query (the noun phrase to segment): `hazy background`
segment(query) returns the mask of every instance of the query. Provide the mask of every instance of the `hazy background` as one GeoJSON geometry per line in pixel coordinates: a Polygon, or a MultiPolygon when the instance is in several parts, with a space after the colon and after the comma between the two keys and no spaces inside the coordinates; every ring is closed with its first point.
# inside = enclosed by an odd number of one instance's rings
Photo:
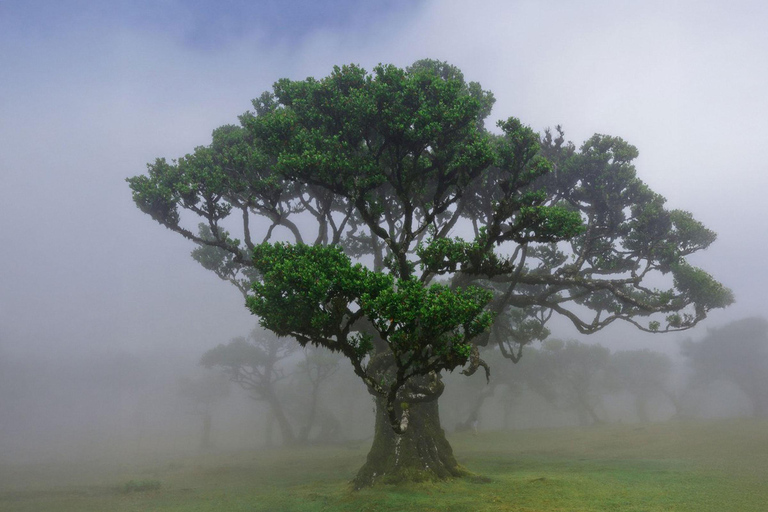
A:
{"type": "MultiPolygon", "coordinates": [[[[193,368],[204,350],[249,331],[254,323],[239,293],[188,257],[193,245],[158,225],[134,207],[125,178],[144,172],[146,163],[158,157],[176,158],[208,142],[212,128],[232,122],[278,78],[323,77],[337,64],[356,63],[369,69],[379,62],[405,66],[423,57],[447,60],[497,96],[493,120],[515,115],[538,131],[561,123],[576,145],[595,132],[621,136],[639,148],[638,170],[642,179],[669,200],[669,207],[688,210],[719,234],[718,242],[693,260],[734,290],[737,302],[690,333],[694,338],[731,320],[764,313],[766,226],[768,178],[768,5],[760,1],[405,1],[123,1],[0,1],[0,371],[39,375],[38,385],[48,399],[30,410],[21,397],[0,405],[0,415],[29,414],[27,424],[46,428],[69,420],[78,429],[92,409],[85,408],[71,420],[54,406],[58,375],[79,374],[84,365],[102,369],[116,357],[173,362],[175,368],[193,368]]],[[[674,354],[681,336],[642,335],[626,328],[613,328],[592,338],[615,349],[646,347],[674,354]]],[[[89,404],[124,412],[132,408],[111,401],[100,406],[94,397],[89,404]]],[[[16,440],[21,433],[7,426],[0,434],[16,440]]],[[[28,388],[9,394],[3,396],[30,397],[28,388]]]]}

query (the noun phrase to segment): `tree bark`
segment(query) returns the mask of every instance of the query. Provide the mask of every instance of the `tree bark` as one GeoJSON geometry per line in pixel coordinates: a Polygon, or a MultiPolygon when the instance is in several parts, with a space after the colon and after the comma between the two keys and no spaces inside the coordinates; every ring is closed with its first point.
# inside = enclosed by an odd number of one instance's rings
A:
{"type": "Polygon", "coordinates": [[[467,476],[469,472],[459,465],[454,457],[452,449],[446,438],[440,423],[437,399],[410,405],[408,427],[404,434],[398,435],[393,431],[386,410],[386,399],[376,398],[376,423],[373,443],[365,464],[359,471],[353,482],[356,489],[370,486],[378,482],[388,483],[417,482],[443,479],[451,477],[467,476]]]}

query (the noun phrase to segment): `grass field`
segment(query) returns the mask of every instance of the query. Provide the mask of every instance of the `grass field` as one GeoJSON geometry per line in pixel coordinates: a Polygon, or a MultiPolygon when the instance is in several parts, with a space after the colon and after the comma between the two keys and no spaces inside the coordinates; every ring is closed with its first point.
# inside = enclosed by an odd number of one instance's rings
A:
{"type": "Polygon", "coordinates": [[[368,445],[231,453],[122,465],[104,461],[81,465],[47,464],[0,466],[0,511],[100,511],[515,511],[768,511],[768,421],[722,420],[704,422],[674,422],[646,425],[615,425],[581,429],[565,428],[455,435],[450,438],[459,461],[479,477],[445,482],[394,487],[386,485],[354,493],[348,483],[364,460],[368,445]]]}

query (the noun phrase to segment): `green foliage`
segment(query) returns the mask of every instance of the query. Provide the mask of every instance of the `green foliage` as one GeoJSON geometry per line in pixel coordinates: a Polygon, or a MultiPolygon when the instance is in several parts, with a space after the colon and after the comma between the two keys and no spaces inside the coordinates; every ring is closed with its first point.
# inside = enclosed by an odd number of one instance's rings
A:
{"type": "Polygon", "coordinates": [[[324,79],[282,80],[252,102],[255,110],[239,116],[240,126],[226,125],[214,130],[211,144],[170,163],[162,158],[149,165],[147,174],[128,179],[136,205],[155,220],[199,245],[192,255],[200,264],[248,294],[247,305],[264,326],[275,333],[343,353],[372,392],[387,397],[391,422],[399,424],[397,403],[408,402],[406,389],[424,376],[437,379],[417,394],[440,395],[439,372],[469,363],[468,375],[482,365],[477,349],[494,339],[508,359],[519,360],[519,348],[549,333],[545,325],[555,313],[569,320],[582,333],[593,333],[620,319],[651,333],[692,328],[712,310],[732,303],[733,293],[704,272],[689,265],[684,258],[711,245],[716,236],[686,212],[665,208],[665,199],[639,180],[633,163],[638,149],[618,137],[596,134],[578,148],[565,140],[562,129],[540,135],[513,116],[498,123],[501,133],[491,134],[483,126],[495,99],[477,83],[466,82],[459,68],[437,60],[422,60],[405,69],[381,64],[369,72],[355,65],[337,67],[324,79]],[[189,213],[201,220],[195,232],[182,224],[189,213]],[[653,288],[646,283],[666,279],[667,287],[653,288]],[[470,230],[475,234],[469,242],[457,236],[470,230]],[[242,230],[230,235],[241,218],[242,230]],[[436,275],[445,282],[430,285],[436,275]]]}
{"type": "Polygon", "coordinates": [[[180,219],[177,207],[181,186],[179,174],[173,166],[169,165],[165,159],[158,159],[152,164],[148,164],[148,176],[140,175],[127,179],[133,192],[133,200],[142,212],[147,214],[160,223],[167,226],[177,226],[180,219]]]}
{"type": "Polygon", "coordinates": [[[364,314],[397,356],[408,355],[412,373],[423,374],[433,370],[452,369],[465,362],[471,349],[470,341],[490,326],[493,316],[485,307],[491,298],[490,292],[474,287],[456,290],[437,284],[427,287],[413,279],[395,279],[390,275],[373,272],[359,264],[352,264],[351,259],[335,246],[310,246],[277,243],[258,245],[254,251],[254,262],[263,279],[253,285],[254,294],[247,299],[248,307],[261,318],[262,325],[282,336],[291,335],[303,342],[319,343],[333,350],[353,351],[360,360],[374,347],[367,338],[349,337],[350,319],[364,314]]]}
{"type": "Polygon", "coordinates": [[[512,271],[513,267],[508,259],[501,258],[491,250],[487,250],[485,231],[482,231],[480,236],[475,242],[466,242],[460,238],[450,238],[446,237],[438,238],[431,237],[426,243],[418,245],[415,252],[420,259],[421,268],[435,274],[454,273],[458,271],[468,274],[479,274],[490,277],[512,271]]]}
{"type": "Polygon", "coordinates": [[[700,308],[705,309],[722,308],[732,303],[734,299],[732,292],[714,279],[710,274],[698,268],[692,266],[683,261],[672,267],[675,287],[688,299],[700,308]]]}
{"type": "Polygon", "coordinates": [[[235,253],[222,247],[217,241],[223,241],[228,247],[240,247],[240,240],[229,238],[229,232],[217,227],[215,233],[208,225],[201,223],[198,226],[199,239],[211,242],[212,245],[202,244],[197,246],[191,253],[192,258],[204,268],[215,273],[220,278],[230,282],[238,288],[245,295],[253,281],[259,278],[253,267],[241,265],[245,256],[241,253],[235,253]]]}
{"type": "Polygon", "coordinates": [[[249,118],[246,127],[267,143],[268,150],[277,156],[277,169],[289,179],[321,185],[345,197],[358,198],[384,183],[393,183],[402,199],[416,199],[430,192],[433,180],[442,180],[447,189],[469,181],[491,162],[492,156],[487,137],[477,131],[475,123],[483,110],[482,102],[468,93],[464,81],[454,76],[443,77],[431,70],[418,66],[408,71],[391,66],[375,67],[373,75],[356,66],[335,67],[331,75],[322,80],[308,79],[303,81],[279,80],[275,86],[274,96],[285,108],[275,110],[272,114],[249,118]]]}
{"type": "Polygon", "coordinates": [[[576,213],[560,206],[551,206],[538,205],[520,207],[519,217],[513,229],[521,234],[516,237],[516,241],[525,242],[531,241],[540,242],[555,242],[574,237],[584,232],[584,228],[580,216],[576,213]]]}
{"type": "Polygon", "coordinates": [[[490,292],[475,287],[453,290],[437,283],[427,288],[414,279],[398,280],[396,289],[391,288],[374,297],[367,294],[363,298],[362,307],[381,333],[386,333],[386,338],[396,353],[412,352],[424,355],[426,360],[437,355],[444,360],[438,369],[453,369],[457,365],[465,363],[471,350],[471,340],[489,327],[494,317],[485,307],[491,298],[490,292]]]}
{"type": "Polygon", "coordinates": [[[376,298],[385,290],[393,286],[393,276],[374,272],[359,264],[352,264],[350,258],[337,246],[309,246],[301,244],[265,243],[254,248],[253,262],[256,268],[262,275],[262,280],[253,284],[253,294],[247,298],[247,305],[252,312],[260,317],[263,326],[281,336],[294,335],[303,344],[310,342],[324,345],[333,350],[355,349],[360,359],[372,348],[368,340],[349,337],[349,320],[354,314],[348,307],[356,303],[358,307],[376,298]]]}

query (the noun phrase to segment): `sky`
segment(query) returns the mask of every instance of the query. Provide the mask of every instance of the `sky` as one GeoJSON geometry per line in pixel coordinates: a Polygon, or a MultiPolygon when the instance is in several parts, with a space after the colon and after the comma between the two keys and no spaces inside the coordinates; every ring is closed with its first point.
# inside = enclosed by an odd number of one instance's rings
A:
{"type": "MultiPolygon", "coordinates": [[[[715,245],[692,260],[734,290],[737,302],[727,310],[715,312],[692,336],[741,317],[765,314],[763,298],[768,282],[764,259],[767,246],[768,134],[768,4],[758,1],[460,1],[456,0],[328,1],[25,1],[1,0],[0,5],[0,319],[0,353],[65,355],[182,347],[195,357],[209,347],[246,333],[255,323],[238,292],[190,259],[191,244],[155,223],[134,206],[124,178],[145,172],[147,163],[158,157],[175,158],[209,142],[212,128],[230,123],[279,78],[323,77],[336,65],[355,63],[369,69],[380,62],[404,66],[425,57],[449,61],[496,95],[493,120],[515,116],[538,131],[560,124],[577,145],[595,132],[621,136],[639,148],[639,176],[668,199],[669,207],[687,210],[720,235],[715,245]]],[[[610,329],[595,338],[613,348],[670,346],[680,337],[625,335],[621,329],[610,329]]]]}

